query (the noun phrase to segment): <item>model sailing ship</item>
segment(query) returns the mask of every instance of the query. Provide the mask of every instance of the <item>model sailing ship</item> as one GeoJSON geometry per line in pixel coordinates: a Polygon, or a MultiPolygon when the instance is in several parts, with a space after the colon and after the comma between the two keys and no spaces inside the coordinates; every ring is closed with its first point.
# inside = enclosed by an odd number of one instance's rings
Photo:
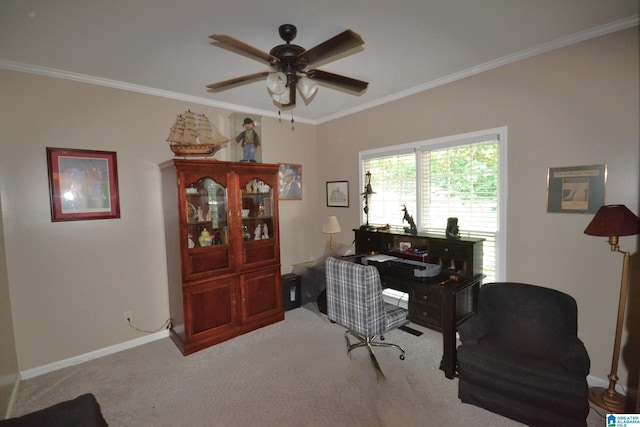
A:
{"type": "Polygon", "coordinates": [[[205,115],[194,113],[189,110],[182,115],[178,115],[174,124],[170,129],[170,134],[167,140],[176,156],[212,156],[230,141],[216,129],[205,115]]]}

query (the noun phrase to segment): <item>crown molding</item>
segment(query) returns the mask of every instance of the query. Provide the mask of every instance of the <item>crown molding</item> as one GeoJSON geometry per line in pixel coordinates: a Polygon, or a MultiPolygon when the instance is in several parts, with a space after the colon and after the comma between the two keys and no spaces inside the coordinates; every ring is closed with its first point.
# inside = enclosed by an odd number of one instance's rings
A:
{"type": "MultiPolygon", "coordinates": [[[[487,71],[547,52],[611,33],[640,25],[640,14],[580,32],[510,55],[413,87],[379,99],[314,120],[301,117],[294,119],[298,122],[315,125],[324,123],[366,110],[422,92],[487,71]]],[[[204,98],[108,79],[66,71],[21,63],[0,59],[0,69],[4,69],[47,76],[151,95],[219,108],[280,119],[283,120],[281,116],[273,112],[234,104],[225,103],[204,98]]]]}
{"type": "Polygon", "coordinates": [[[414,87],[361,105],[350,109],[341,111],[317,120],[318,124],[327,122],[391,102],[459,80],[531,57],[587,40],[640,25],[640,14],[631,17],[570,35],[559,39],[488,62],[414,87]]]}
{"type": "MultiPolygon", "coordinates": [[[[276,118],[280,118],[277,114],[272,111],[267,111],[244,106],[221,102],[208,99],[165,90],[108,79],[67,71],[33,65],[0,59],[0,69],[4,69],[39,75],[85,83],[155,96],[183,101],[192,103],[230,110],[236,112],[241,112],[249,114],[276,118]]],[[[294,118],[298,122],[315,124],[317,122],[303,118],[294,118]]]]}

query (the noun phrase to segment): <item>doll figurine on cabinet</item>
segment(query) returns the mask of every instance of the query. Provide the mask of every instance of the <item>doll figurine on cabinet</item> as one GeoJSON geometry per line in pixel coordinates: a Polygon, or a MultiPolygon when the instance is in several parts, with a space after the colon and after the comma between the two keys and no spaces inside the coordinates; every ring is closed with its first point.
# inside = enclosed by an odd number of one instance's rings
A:
{"type": "Polygon", "coordinates": [[[259,136],[255,130],[255,125],[253,120],[248,117],[244,119],[243,126],[244,130],[234,139],[239,144],[240,144],[243,150],[243,162],[256,162],[256,153],[260,145],[260,140],[259,136]]]}

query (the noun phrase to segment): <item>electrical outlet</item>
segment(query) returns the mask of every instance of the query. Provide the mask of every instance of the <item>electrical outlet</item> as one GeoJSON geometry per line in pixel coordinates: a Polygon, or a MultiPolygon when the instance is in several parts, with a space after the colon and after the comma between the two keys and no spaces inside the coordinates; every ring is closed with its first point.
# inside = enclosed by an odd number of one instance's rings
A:
{"type": "Polygon", "coordinates": [[[132,311],[130,310],[126,311],[124,311],[123,316],[123,320],[125,323],[129,323],[132,319],[132,311]]]}

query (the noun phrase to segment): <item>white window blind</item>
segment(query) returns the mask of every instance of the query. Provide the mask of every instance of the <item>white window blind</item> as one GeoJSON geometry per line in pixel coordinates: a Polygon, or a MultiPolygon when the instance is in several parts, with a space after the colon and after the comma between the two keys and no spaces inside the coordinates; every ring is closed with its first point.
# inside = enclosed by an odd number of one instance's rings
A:
{"type": "MultiPolygon", "coordinates": [[[[369,223],[374,226],[389,225],[397,227],[407,226],[403,221],[402,205],[406,205],[408,211],[413,216],[420,232],[444,234],[448,217],[457,217],[461,236],[483,238],[483,271],[486,276],[485,282],[495,281],[497,274],[500,201],[501,163],[507,156],[502,156],[500,134],[496,132],[482,132],[414,144],[399,151],[398,147],[361,153],[363,184],[367,172],[371,172],[371,186],[374,193],[369,200],[369,223]]],[[[363,213],[363,223],[367,219],[363,213]]]]}
{"type": "Polygon", "coordinates": [[[402,226],[402,205],[405,205],[410,212],[415,212],[417,204],[416,190],[417,186],[416,173],[416,157],[414,152],[409,153],[365,159],[363,164],[364,170],[371,173],[371,183],[372,189],[375,193],[369,198],[369,223],[380,225],[389,224],[393,226],[402,226]]]}
{"type": "Polygon", "coordinates": [[[495,281],[495,235],[498,228],[498,152],[499,146],[496,137],[486,141],[430,151],[421,151],[421,188],[420,231],[444,233],[448,217],[456,217],[462,236],[484,238],[483,247],[483,271],[489,281],[495,281]]]}

